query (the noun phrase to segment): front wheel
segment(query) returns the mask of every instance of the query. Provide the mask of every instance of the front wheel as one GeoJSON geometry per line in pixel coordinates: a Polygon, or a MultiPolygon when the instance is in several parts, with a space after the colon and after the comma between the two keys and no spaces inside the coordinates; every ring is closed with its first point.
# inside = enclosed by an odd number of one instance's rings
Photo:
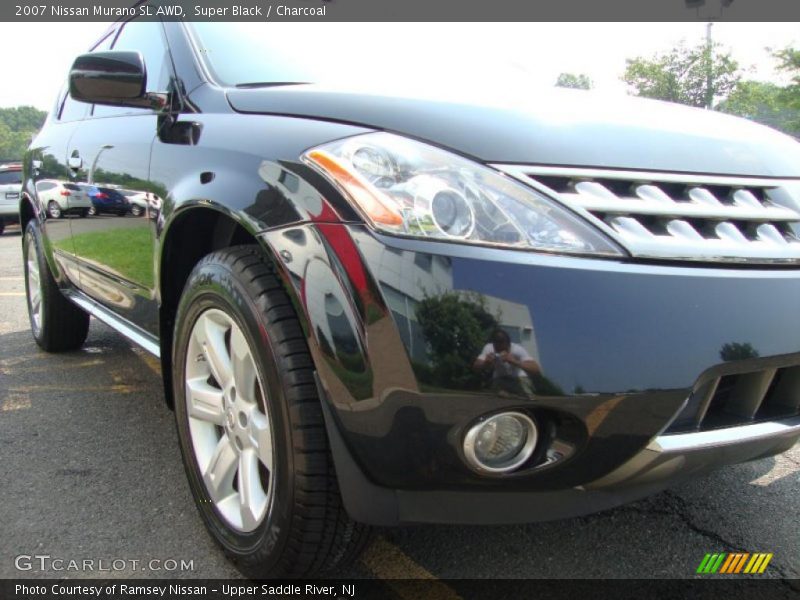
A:
{"type": "Polygon", "coordinates": [[[57,285],[44,255],[41,234],[35,220],[31,220],[26,226],[23,241],[23,252],[25,284],[31,330],[36,343],[43,349],[49,352],[59,352],[77,349],[83,344],[87,336],[89,327],[89,315],[64,297],[57,285]]]}
{"type": "Polygon", "coordinates": [[[131,212],[132,216],[137,217],[141,216],[143,213],[143,208],[137,205],[132,205],[131,208],[131,212]]]}
{"type": "Polygon", "coordinates": [[[210,533],[243,573],[253,578],[305,576],[340,568],[356,559],[369,540],[370,528],[351,521],[342,506],[314,378],[313,363],[294,310],[262,250],[256,246],[240,246],[210,254],[194,268],[185,287],[178,308],[172,359],[176,422],[185,468],[197,506],[210,533]]]}
{"type": "Polygon", "coordinates": [[[87,209],[87,214],[90,216],[95,216],[97,213],[97,211],[95,207],[93,206],[87,209]]]}

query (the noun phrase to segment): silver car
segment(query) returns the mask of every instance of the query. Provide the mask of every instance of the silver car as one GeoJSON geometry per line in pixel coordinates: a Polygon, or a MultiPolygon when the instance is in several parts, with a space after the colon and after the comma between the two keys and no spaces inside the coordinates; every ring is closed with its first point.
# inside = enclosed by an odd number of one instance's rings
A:
{"type": "Polygon", "coordinates": [[[21,165],[17,164],[0,166],[0,234],[2,234],[7,224],[19,223],[19,202],[21,190],[21,165]]]}
{"type": "Polygon", "coordinates": [[[77,214],[83,217],[93,213],[93,204],[86,190],[81,185],[55,180],[42,180],[36,183],[36,189],[43,204],[46,208],[48,217],[56,219],[67,213],[77,214]]]}

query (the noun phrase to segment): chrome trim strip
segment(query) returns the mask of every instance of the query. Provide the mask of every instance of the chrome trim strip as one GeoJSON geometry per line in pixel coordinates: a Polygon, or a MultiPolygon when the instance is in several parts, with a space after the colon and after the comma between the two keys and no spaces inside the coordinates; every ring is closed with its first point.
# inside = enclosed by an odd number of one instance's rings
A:
{"type": "Polygon", "coordinates": [[[663,435],[656,438],[647,446],[648,450],[661,453],[674,453],[689,452],[723,446],[732,446],[744,443],[765,439],[795,435],[800,435],[800,416],[778,422],[767,422],[693,433],[663,435]]]}
{"type": "Polygon", "coordinates": [[[157,340],[133,324],[119,317],[98,303],[81,292],[74,290],[65,290],[64,294],[74,303],[94,317],[114,329],[125,337],[132,341],[157,358],[160,358],[160,345],[157,340]]]}
{"type": "Polygon", "coordinates": [[[532,174],[536,175],[590,178],[600,178],[647,181],[671,182],[692,185],[729,185],[747,187],[780,187],[788,183],[800,183],[800,178],[764,178],[744,176],[714,175],[649,171],[639,171],[607,169],[510,164],[496,163],[490,166],[524,180],[532,174]]]}

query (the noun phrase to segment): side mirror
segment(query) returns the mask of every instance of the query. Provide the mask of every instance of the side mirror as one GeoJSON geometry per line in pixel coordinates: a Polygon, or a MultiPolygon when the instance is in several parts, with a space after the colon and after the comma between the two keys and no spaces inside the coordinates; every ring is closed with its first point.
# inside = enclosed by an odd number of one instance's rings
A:
{"type": "Polygon", "coordinates": [[[128,107],[159,108],[158,100],[160,95],[146,93],[147,74],[142,56],[139,52],[125,51],[107,51],[81,55],[75,60],[69,74],[69,93],[72,98],[82,102],[106,105],[128,107]]]}

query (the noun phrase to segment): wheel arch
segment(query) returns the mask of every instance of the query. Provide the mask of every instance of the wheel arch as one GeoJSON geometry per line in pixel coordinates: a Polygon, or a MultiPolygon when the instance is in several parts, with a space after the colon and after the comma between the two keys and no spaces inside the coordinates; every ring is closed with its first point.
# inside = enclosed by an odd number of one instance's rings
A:
{"type": "MultiPolygon", "coordinates": [[[[157,260],[157,272],[159,311],[159,328],[162,374],[167,405],[173,408],[171,355],[177,308],[184,287],[193,268],[205,256],[213,252],[227,247],[244,244],[258,245],[268,258],[293,304],[297,308],[297,298],[292,286],[288,284],[280,262],[271,248],[246,219],[222,205],[204,201],[184,205],[173,214],[161,232],[157,260]]],[[[296,310],[301,325],[306,329],[306,316],[302,310],[296,310]]]]}
{"type": "Polygon", "coordinates": [[[33,200],[29,197],[27,193],[22,193],[19,205],[20,229],[24,232],[28,222],[37,216],[37,212],[33,200]]]}

